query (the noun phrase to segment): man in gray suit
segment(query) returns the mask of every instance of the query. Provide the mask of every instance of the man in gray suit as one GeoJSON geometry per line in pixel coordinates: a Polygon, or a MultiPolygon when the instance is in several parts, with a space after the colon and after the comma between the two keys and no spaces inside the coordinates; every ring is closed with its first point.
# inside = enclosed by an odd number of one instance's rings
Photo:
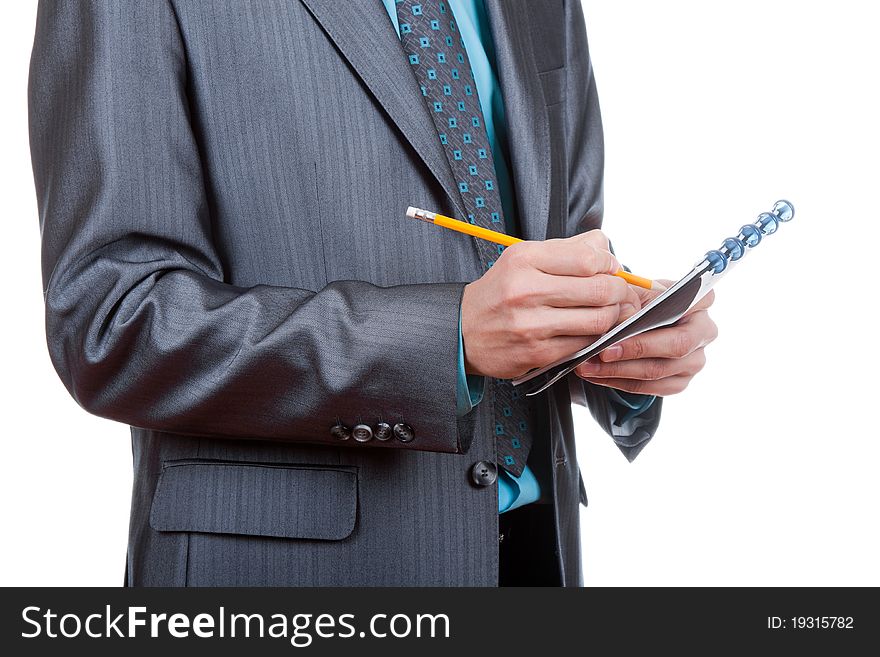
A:
{"type": "Polygon", "coordinates": [[[580,3],[576,0],[338,0],[51,2],[40,3],[31,73],[31,142],[42,233],[48,344],[53,362],[73,397],[89,412],[132,425],[134,483],[126,578],[127,585],[581,585],[578,502],[587,504],[575,454],[570,404],[583,403],[631,460],[656,431],[662,396],[680,391],[703,365],[703,348],[716,334],[705,303],[678,325],[636,338],[542,395],[526,399],[506,380],[585,345],[645,301],[613,274],[619,266],[601,232],[602,134],[580,3]],[[408,205],[424,207],[531,240],[506,250],[402,218],[408,205]]]}

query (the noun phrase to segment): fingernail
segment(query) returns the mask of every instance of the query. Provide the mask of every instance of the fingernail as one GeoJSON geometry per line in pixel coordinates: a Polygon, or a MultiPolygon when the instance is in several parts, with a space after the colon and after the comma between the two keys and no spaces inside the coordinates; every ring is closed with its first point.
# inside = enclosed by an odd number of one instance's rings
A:
{"type": "Polygon", "coordinates": [[[586,374],[595,373],[599,371],[600,367],[595,363],[587,361],[578,366],[578,368],[581,372],[586,374]]]}
{"type": "Polygon", "coordinates": [[[612,346],[605,350],[600,354],[601,359],[606,362],[611,361],[617,360],[622,357],[623,353],[623,348],[620,346],[612,346]]]}

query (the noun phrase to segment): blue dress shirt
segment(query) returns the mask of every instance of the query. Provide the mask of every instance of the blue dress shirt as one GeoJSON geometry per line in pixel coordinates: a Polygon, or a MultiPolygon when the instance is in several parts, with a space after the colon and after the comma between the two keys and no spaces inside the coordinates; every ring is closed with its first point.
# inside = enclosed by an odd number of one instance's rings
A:
{"type": "MultiPolygon", "coordinates": [[[[447,0],[465,44],[477,90],[489,142],[494,159],[498,186],[507,233],[513,235],[520,234],[515,219],[513,195],[508,164],[508,148],[505,112],[501,90],[494,67],[495,57],[494,44],[484,5],[482,0],[447,0]]],[[[535,501],[540,498],[540,485],[532,470],[526,465],[521,475],[517,477],[500,468],[498,480],[499,512],[505,512],[535,501]]],[[[459,321],[459,338],[457,408],[459,416],[466,414],[483,399],[485,387],[485,377],[466,374],[465,369],[461,325],[459,321]]],[[[655,397],[622,393],[609,389],[610,398],[624,407],[619,424],[627,422],[649,408],[655,397]]],[[[394,0],[382,0],[385,8],[399,36],[399,24],[394,0]]]]}

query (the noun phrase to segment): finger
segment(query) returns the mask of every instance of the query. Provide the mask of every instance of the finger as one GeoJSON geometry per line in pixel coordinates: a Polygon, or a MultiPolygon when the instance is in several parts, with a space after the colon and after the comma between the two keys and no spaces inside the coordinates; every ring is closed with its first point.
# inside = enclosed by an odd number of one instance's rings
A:
{"type": "Polygon", "coordinates": [[[638,303],[638,299],[623,279],[607,274],[599,274],[586,278],[570,276],[555,276],[541,273],[538,285],[543,295],[543,305],[559,308],[568,307],[586,307],[605,306],[627,302],[634,305],[638,303]]]}
{"type": "Polygon", "coordinates": [[[687,316],[700,311],[705,311],[714,303],[715,297],[714,290],[711,290],[691,308],[687,312],[684,316],[687,316]]]}
{"type": "Polygon", "coordinates": [[[642,381],[627,379],[595,379],[583,377],[585,381],[601,386],[635,394],[652,395],[662,397],[680,393],[686,389],[692,378],[688,376],[676,376],[656,381],[642,381]]]}
{"type": "Polygon", "coordinates": [[[540,339],[547,339],[558,336],[598,336],[604,334],[617,323],[620,312],[619,305],[614,305],[586,308],[546,308],[541,312],[531,312],[530,325],[527,329],[540,339]]]}
{"type": "Polygon", "coordinates": [[[620,303],[620,314],[617,323],[620,324],[637,313],[642,306],[641,301],[638,295],[631,285],[627,285],[627,295],[623,302],[620,303]]]}
{"type": "Polygon", "coordinates": [[[599,356],[603,362],[649,358],[682,358],[709,343],[717,337],[717,327],[705,311],[692,316],[688,321],[666,327],[655,329],[623,341],[603,351],[599,356]]]}
{"type": "Polygon", "coordinates": [[[595,336],[557,336],[552,338],[541,340],[538,346],[531,351],[529,360],[533,363],[535,367],[542,367],[567,357],[571,354],[584,348],[594,341],[595,336]]]}
{"type": "Polygon", "coordinates": [[[578,366],[579,374],[593,378],[635,379],[636,380],[658,380],[672,376],[684,375],[695,376],[704,366],[706,361],[704,349],[699,349],[683,358],[647,358],[635,360],[613,362],[589,361],[578,366]]]}
{"type": "Polygon", "coordinates": [[[620,264],[609,251],[594,246],[584,239],[568,238],[566,239],[553,239],[540,242],[523,242],[507,248],[502,257],[515,258],[525,266],[540,270],[548,274],[563,276],[589,277],[598,274],[612,274],[620,269],[620,264]]]}
{"type": "Polygon", "coordinates": [[[574,239],[591,245],[598,249],[610,251],[610,242],[606,235],[599,229],[595,229],[576,235],[574,239]]]}
{"type": "Polygon", "coordinates": [[[640,301],[641,306],[645,306],[652,301],[658,296],[662,293],[662,291],[653,289],[649,290],[644,288],[636,288],[635,291],[640,301]]]}
{"type": "Polygon", "coordinates": [[[692,314],[687,315],[678,320],[673,326],[676,327],[685,327],[689,330],[693,331],[699,336],[701,336],[701,347],[708,345],[718,337],[718,329],[716,324],[707,311],[703,310],[692,314]]]}
{"type": "Polygon", "coordinates": [[[639,287],[634,287],[635,291],[640,299],[642,306],[646,305],[652,301],[675,283],[667,279],[655,279],[654,283],[659,284],[660,288],[658,289],[647,289],[639,287]]]}

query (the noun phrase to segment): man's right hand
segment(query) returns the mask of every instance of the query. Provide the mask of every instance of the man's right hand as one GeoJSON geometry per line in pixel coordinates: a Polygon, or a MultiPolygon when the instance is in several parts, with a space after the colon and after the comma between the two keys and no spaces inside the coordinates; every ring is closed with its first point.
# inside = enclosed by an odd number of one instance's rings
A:
{"type": "Polygon", "coordinates": [[[608,240],[600,231],[595,230],[571,238],[519,243],[507,248],[489,270],[479,279],[465,286],[461,307],[466,373],[509,379],[552,362],[588,345],[598,336],[636,312],[640,306],[639,296],[623,279],[614,275],[621,267],[609,250],[608,240]]]}

